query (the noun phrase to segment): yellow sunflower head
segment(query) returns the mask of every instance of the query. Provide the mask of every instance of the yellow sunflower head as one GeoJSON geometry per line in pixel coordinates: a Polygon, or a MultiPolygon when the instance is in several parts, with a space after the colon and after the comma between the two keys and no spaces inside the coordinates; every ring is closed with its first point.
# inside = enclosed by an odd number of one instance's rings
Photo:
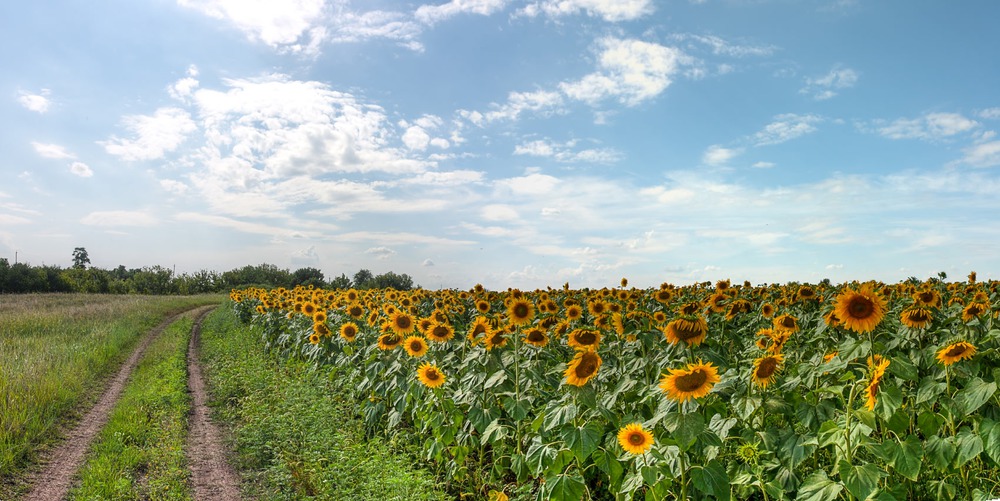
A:
{"type": "Polygon", "coordinates": [[[926,308],[918,306],[912,306],[903,311],[900,316],[901,323],[910,328],[917,329],[921,329],[930,325],[932,319],[932,315],[930,310],[926,308]]]}
{"type": "Polygon", "coordinates": [[[359,331],[358,327],[355,323],[351,322],[347,322],[340,326],[340,337],[341,337],[349,342],[354,342],[359,331]]]}
{"type": "Polygon", "coordinates": [[[660,388],[666,393],[668,398],[682,403],[690,399],[700,398],[709,394],[716,383],[720,381],[717,369],[713,364],[699,361],[689,364],[684,369],[669,369],[669,374],[664,374],[659,384],[660,388]]]}
{"type": "Polygon", "coordinates": [[[668,323],[663,330],[665,336],[668,342],[675,344],[682,342],[689,346],[694,347],[699,345],[705,340],[708,330],[707,320],[703,317],[699,316],[697,317],[677,318],[668,323]]]}
{"type": "Polygon", "coordinates": [[[962,322],[968,322],[977,318],[990,311],[990,308],[988,304],[976,302],[971,302],[963,308],[962,315],[962,322]]]}
{"type": "Polygon", "coordinates": [[[870,285],[865,285],[858,290],[848,289],[842,292],[837,296],[834,311],[842,326],[850,330],[860,333],[866,333],[872,331],[881,321],[887,311],[885,299],[875,291],[870,285]]]}
{"type": "Polygon", "coordinates": [[[964,341],[960,341],[946,346],[938,351],[936,358],[945,366],[949,366],[956,362],[963,360],[971,359],[978,349],[970,343],[964,341]]]}
{"type": "Polygon", "coordinates": [[[572,330],[567,339],[567,344],[572,347],[578,350],[586,350],[593,349],[600,345],[601,339],[601,334],[598,330],[586,328],[580,328],[572,330]]]}
{"type": "Polygon", "coordinates": [[[574,304],[566,307],[565,314],[567,320],[572,321],[577,320],[581,318],[583,313],[583,309],[578,305],[574,304]]]}
{"type": "Polygon", "coordinates": [[[548,336],[544,329],[540,327],[534,327],[529,329],[524,335],[524,342],[526,343],[540,348],[546,346],[549,340],[548,336]]]}
{"type": "Polygon", "coordinates": [[[379,336],[378,341],[378,347],[382,350],[392,350],[400,346],[403,340],[402,336],[400,336],[392,332],[388,332],[379,336]]]}
{"type": "Polygon", "coordinates": [[[406,335],[414,331],[416,327],[416,323],[413,317],[407,313],[400,311],[394,311],[391,315],[389,321],[389,328],[396,334],[401,336],[406,335]]]}
{"type": "Polygon", "coordinates": [[[422,336],[413,335],[406,338],[403,342],[404,349],[411,357],[418,358],[426,354],[429,348],[427,343],[422,336]]]}
{"type": "Polygon", "coordinates": [[[563,372],[566,378],[566,384],[577,386],[582,386],[595,377],[602,363],[602,360],[595,350],[583,350],[577,352],[572,361],[568,364],[567,369],[563,372]]]}
{"type": "Polygon", "coordinates": [[[773,319],[773,325],[775,330],[792,332],[793,333],[798,331],[800,327],[795,317],[789,314],[783,314],[773,319]]]}
{"type": "Polygon", "coordinates": [[[428,340],[436,342],[446,342],[454,337],[454,329],[450,324],[437,322],[432,322],[424,331],[428,340]]]}
{"type": "Polygon", "coordinates": [[[508,316],[510,324],[515,325],[524,325],[530,323],[535,314],[535,308],[531,301],[523,298],[511,300],[508,310],[508,316]]]}
{"type": "Polygon", "coordinates": [[[445,376],[436,365],[429,362],[424,362],[418,369],[418,379],[421,383],[430,388],[436,388],[442,386],[445,382],[445,376]]]}
{"type": "Polygon", "coordinates": [[[470,326],[467,336],[468,339],[473,346],[491,333],[492,329],[488,319],[486,317],[478,316],[470,326]]]}
{"type": "Polygon", "coordinates": [[[617,436],[619,443],[626,452],[636,455],[641,455],[648,451],[652,446],[654,442],[653,436],[651,432],[644,429],[641,423],[631,423],[620,429],[617,436]]]}
{"type": "Polygon", "coordinates": [[[770,354],[759,358],[754,361],[754,365],[751,375],[752,382],[761,388],[767,388],[774,380],[780,368],[783,361],[783,354],[770,354]]]}

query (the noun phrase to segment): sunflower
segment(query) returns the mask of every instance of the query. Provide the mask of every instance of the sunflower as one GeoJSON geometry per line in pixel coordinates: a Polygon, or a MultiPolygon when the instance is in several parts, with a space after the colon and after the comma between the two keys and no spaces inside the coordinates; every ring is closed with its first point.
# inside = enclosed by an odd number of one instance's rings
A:
{"type": "Polygon", "coordinates": [[[826,313],[823,318],[826,324],[831,327],[835,327],[841,324],[840,320],[836,313],[835,309],[826,313]]]}
{"type": "Polygon", "coordinates": [[[393,332],[400,336],[409,334],[415,330],[416,323],[413,317],[407,313],[397,310],[390,314],[389,327],[393,332]]]}
{"type": "Polygon", "coordinates": [[[913,298],[918,305],[936,308],[941,306],[941,296],[936,290],[930,289],[924,289],[913,294],[913,298]]]}
{"type": "Polygon", "coordinates": [[[442,386],[445,382],[445,376],[436,365],[429,362],[424,362],[418,369],[418,380],[426,386],[430,388],[436,388],[442,386]]]}
{"type": "Polygon", "coordinates": [[[449,324],[445,323],[433,322],[424,332],[428,340],[436,342],[446,342],[452,339],[455,335],[453,327],[449,324]]]}
{"type": "Polygon", "coordinates": [[[659,289],[654,294],[654,300],[660,303],[665,305],[669,303],[673,298],[673,294],[671,290],[665,289],[659,289]]]}
{"type": "Polygon", "coordinates": [[[960,341],[949,345],[939,350],[936,357],[943,365],[948,366],[954,363],[962,360],[971,359],[978,349],[970,343],[964,341],[960,341]]]}
{"type": "Polygon", "coordinates": [[[990,311],[989,305],[987,304],[975,302],[971,302],[963,308],[962,315],[962,322],[969,322],[990,311]]]}
{"type": "Polygon", "coordinates": [[[413,335],[408,337],[403,341],[403,345],[406,351],[411,357],[418,358],[426,354],[429,348],[427,342],[422,336],[413,335]]]}
{"type": "Polygon", "coordinates": [[[789,314],[783,314],[773,319],[773,325],[775,330],[787,331],[792,333],[797,332],[800,328],[796,318],[789,314]]]}
{"type": "Polygon", "coordinates": [[[641,455],[648,451],[652,446],[654,442],[653,436],[651,432],[643,429],[642,423],[631,423],[620,429],[617,436],[619,443],[625,451],[635,455],[641,455]]]}
{"type": "Polygon", "coordinates": [[[671,321],[667,325],[663,330],[665,336],[668,342],[675,344],[682,341],[687,345],[692,347],[697,346],[703,342],[707,335],[708,327],[707,322],[704,317],[693,317],[695,318],[678,318],[671,321]]]}
{"type": "Polygon", "coordinates": [[[566,307],[565,313],[567,320],[571,321],[580,319],[583,313],[583,309],[578,305],[573,304],[566,307]]]}
{"type": "Polygon", "coordinates": [[[546,346],[549,340],[548,336],[545,331],[545,330],[539,327],[533,327],[527,331],[527,332],[524,336],[524,342],[537,347],[542,347],[546,346]]]}
{"type": "Polygon", "coordinates": [[[303,304],[301,309],[301,313],[311,317],[318,311],[318,307],[314,304],[310,302],[306,302],[308,303],[303,304]]]}
{"type": "Polygon", "coordinates": [[[824,363],[829,363],[834,358],[838,355],[838,351],[834,351],[827,353],[823,358],[824,363]]]}
{"type": "Polygon", "coordinates": [[[321,337],[320,335],[314,332],[309,336],[308,340],[311,344],[315,345],[319,344],[321,337]]]}
{"type": "Polygon", "coordinates": [[[912,306],[903,311],[900,316],[901,322],[908,327],[915,329],[923,328],[929,325],[932,319],[932,316],[930,310],[919,306],[912,306]]]}
{"type": "Polygon", "coordinates": [[[568,345],[578,350],[585,350],[595,348],[601,343],[601,335],[599,331],[593,329],[583,328],[579,328],[570,332],[567,341],[568,345]]]}
{"type": "Polygon", "coordinates": [[[724,302],[729,299],[728,295],[722,292],[717,292],[708,298],[708,306],[711,312],[718,313],[724,311],[725,307],[724,302]]]}
{"type": "Polygon", "coordinates": [[[595,350],[585,350],[577,352],[573,359],[569,364],[563,375],[567,378],[566,384],[578,386],[583,386],[596,375],[602,363],[602,360],[595,350]]]}
{"type": "Polygon", "coordinates": [[[482,336],[488,336],[492,330],[489,321],[486,317],[478,316],[470,326],[467,336],[467,338],[473,346],[480,341],[482,336]]]}
{"type": "Polygon", "coordinates": [[[661,324],[665,323],[667,319],[667,315],[662,311],[657,311],[653,313],[652,317],[655,323],[660,324],[661,324]]]}
{"type": "Polygon", "coordinates": [[[329,337],[332,333],[327,324],[323,323],[316,323],[312,326],[315,333],[323,337],[329,337]]]}
{"type": "Polygon", "coordinates": [[[606,302],[598,300],[593,301],[589,301],[587,307],[587,308],[591,315],[597,317],[602,315],[607,311],[608,305],[606,302]]]}
{"type": "Polygon", "coordinates": [[[365,315],[365,311],[363,306],[359,303],[352,303],[347,305],[346,310],[347,315],[354,319],[361,319],[365,315]]]}
{"type": "Polygon", "coordinates": [[[803,286],[799,288],[797,293],[797,297],[799,301],[804,301],[815,300],[817,297],[815,290],[811,287],[807,286],[803,286]]]}
{"type": "Polygon", "coordinates": [[[783,355],[779,354],[771,354],[758,358],[754,362],[754,367],[751,373],[752,381],[761,388],[765,388],[769,385],[774,382],[775,377],[780,368],[783,361],[783,355]]]}
{"type": "Polygon", "coordinates": [[[522,298],[513,300],[508,307],[508,312],[509,322],[513,325],[524,325],[530,323],[535,314],[535,309],[533,304],[526,299],[522,298]]]}
{"type": "Polygon", "coordinates": [[[886,311],[886,302],[869,284],[857,290],[848,289],[838,295],[834,311],[843,326],[848,329],[860,333],[871,332],[881,321],[886,311]]]}
{"type": "Polygon", "coordinates": [[[351,322],[345,322],[340,328],[339,332],[341,337],[349,342],[354,342],[359,331],[358,327],[355,323],[351,322]]]}
{"type": "Polygon", "coordinates": [[[761,307],[761,315],[766,318],[771,318],[775,311],[774,306],[770,303],[764,303],[761,307]]]}
{"type": "Polygon", "coordinates": [[[395,333],[389,332],[381,335],[378,339],[378,345],[379,349],[388,351],[396,348],[402,344],[403,338],[395,333]]]}
{"type": "Polygon", "coordinates": [[[710,393],[713,386],[720,381],[717,368],[710,363],[699,362],[689,364],[683,369],[669,369],[669,374],[664,374],[658,386],[666,393],[668,398],[682,403],[689,399],[703,397],[710,393]]]}
{"type": "Polygon", "coordinates": [[[475,306],[480,313],[485,314],[490,311],[490,302],[481,299],[476,301],[475,306]]]}
{"type": "Polygon", "coordinates": [[[485,348],[489,351],[495,348],[501,348],[506,345],[508,339],[505,335],[508,331],[504,328],[496,328],[498,329],[493,329],[485,336],[483,340],[485,348]]]}
{"type": "Polygon", "coordinates": [[[326,310],[318,310],[312,315],[314,323],[325,323],[328,318],[326,310]]]}
{"type": "Polygon", "coordinates": [[[880,383],[888,366],[890,365],[890,361],[876,354],[869,358],[868,364],[872,372],[868,385],[866,389],[867,398],[865,406],[870,411],[874,410],[877,400],[877,395],[880,383]]]}

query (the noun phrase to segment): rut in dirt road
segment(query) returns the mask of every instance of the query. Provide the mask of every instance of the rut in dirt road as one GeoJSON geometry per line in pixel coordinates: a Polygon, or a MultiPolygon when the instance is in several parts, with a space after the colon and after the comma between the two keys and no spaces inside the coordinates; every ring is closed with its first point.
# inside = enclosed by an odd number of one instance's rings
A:
{"type": "MultiPolygon", "coordinates": [[[[66,441],[53,450],[42,470],[30,479],[32,488],[22,499],[33,501],[60,501],[65,498],[91,444],[98,433],[107,423],[111,411],[117,402],[129,378],[149,345],[171,324],[188,312],[182,312],[169,317],[152,330],[135,349],[114,377],[96,404],[67,435],[66,441]]],[[[199,308],[199,316],[207,313],[212,306],[199,308]]]]}
{"type": "Polygon", "coordinates": [[[188,389],[192,396],[191,411],[189,415],[189,428],[186,451],[190,469],[195,501],[235,501],[240,499],[239,477],[226,461],[224,444],[220,431],[210,419],[210,413],[207,404],[207,392],[199,362],[199,354],[201,324],[204,314],[198,316],[192,329],[188,351],[188,389]]]}

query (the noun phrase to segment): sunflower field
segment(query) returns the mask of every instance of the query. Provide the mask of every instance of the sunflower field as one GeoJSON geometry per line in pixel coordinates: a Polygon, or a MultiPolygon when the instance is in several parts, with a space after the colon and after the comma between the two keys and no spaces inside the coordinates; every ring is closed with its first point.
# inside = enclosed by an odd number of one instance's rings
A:
{"type": "Polygon", "coordinates": [[[899,283],[735,285],[728,280],[650,289],[629,288],[625,278],[614,288],[489,291],[478,285],[470,290],[396,290],[246,289],[230,293],[238,315],[280,356],[307,358],[334,377],[349,378],[369,431],[413,443],[458,497],[477,499],[599,500],[738,499],[829,501],[835,499],[989,499],[1000,497],[1000,381],[998,282],[977,282],[974,272],[963,282],[912,279],[899,283]]]}

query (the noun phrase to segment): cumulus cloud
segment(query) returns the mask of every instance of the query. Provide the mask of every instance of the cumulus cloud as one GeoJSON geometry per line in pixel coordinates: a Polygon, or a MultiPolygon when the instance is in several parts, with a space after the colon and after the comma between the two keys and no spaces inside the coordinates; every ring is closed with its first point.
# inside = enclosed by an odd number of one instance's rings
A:
{"type": "Polygon", "coordinates": [[[508,0],[452,0],[446,3],[437,5],[432,5],[428,4],[419,6],[414,13],[414,17],[419,21],[426,24],[433,24],[447,19],[456,15],[468,13],[488,16],[504,8],[508,0]]]}
{"type": "Polygon", "coordinates": [[[887,125],[877,128],[878,133],[891,139],[907,139],[940,140],[960,133],[969,131],[979,126],[978,122],[967,118],[960,114],[954,113],[936,112],[938,113],[929,113],[921,117],[913,119],[898,119],[887,125]]]}
{"type": "Polygon", "coordinates": [[[290,0],[279,2],[264,0],[177,0],[179,5],[197,10],[205,15],[230,22],[254,41],[259,41],[273,47],[286,49],[295,52],[302,51],[315,44],[313,39],[320,34],[316,30],[323,20],[325,0],[290,0]]]}
{"type": "Polygon", "coordinates": [[[672,76],[676,73],[685,56],[677,49],[635,39],[620,39],[608,36],[599,41],[598,70],[576,81],[564,82],[558,86],[570,98],[593,104],[608,98],[616,98],[622,103],[628,106],[635,106],[660,94],[670,85],[672,76]]]}
{"type": "Polygon", "coordinates": [[[990,141],[973,145],[963,150],[964,155],[960,162],[962,163],[981,168],[1000,166],[1000,141],[990,141]]]}
{"type": "Polygon", "coordinates": [[[157,224],[157,219],[145,211],[131,211],[118,210],[114,211],[102,211],[92,212],[83,217],[80,221],[82,224],[92,226],[107,226],[111,227],[124,226],[134,226],[147,227],[157,224]]]}
{"type": "Polygon", "coordinates": [[[152,116],[142,115],[131,115],[123,118],[123,124],[133,135],[134,139],[126,139],[113,136],[108,140],[99,142],[108,153],[127,161],[155,160],[161,158],[181,145],[190,133],[198,128],[188,112],[179,108],[168,107],[156,110],[152,116]]]}
{"type": "Polygon", "coordinates": [[[775,117],[773,122],[770,123],[751,137],[751,141],[757,146],[770,145],[779,144],[802,136],[813,132],[817,130],[816,125],[823,120],[817,115],[782,114],[775,117]]]}
{"type": "Polygon", "coordinates": [[[64,146],[48,143],[30,142],[36,153],[45,158],[54,159],[74,159],[75,155],[67,151],[64,146]]]}
{"type": "Polygon", "coordinates": [[[189,187],[184,183],[179,181],[168,179],[164,179],[159,182],[161,187],[166,191],[175,195],[182,195],[186,193],[189,187]]]}
{"type": "Polygon", "coordinates": [[[716,166],[726,164],[728,161],[742,153],[741,149],[726,148],[719,145],[713,145],[705,150],[702,158],[702,162],[708,165],[716,166]]]}
{"type": "Polygon", "coordinates": [[[80,162],[73,162],[70,166],[70,172],[80,177],[93,177],[93,172],[89,166],[84,163],[80,162]]]}
{"type": "Polygon", "coordinates": [[[397,252],[390,248],[383,246],[379,246],[377,247],[373,247],[366,250],[365,253],[373,256],[378,259],[383,260],[389,259],[393,255],[397,252]]]}
{"type": "Polygon", "coordinates": [[[426,149],[431,140],[430,136],[425,129],[417,125],[408,128],[402,137],[403,143],[411,150],[415,150],[422,151],[426,149]]]}
{"type": "Polygon", "coordinates": [[[552,17],[558,17],[577,14],[581,11],[592,17],[598,17],[606,21],[615,22],[633,20],[651,14],[654,10],[653,0],[545,0],[538,2],[534,2],[519,10],[519,14],[532,17],[542,14],[552,17]]]}
{"type": "Polygon", "coordinates": [[[26,109],[42,114],[47,112],[50,108],[51,102],[48,97],[50,94],[50,89],[43,89],[37,94],[29,93],[23,91],[19,92],[18,102],[26,109]]]}

